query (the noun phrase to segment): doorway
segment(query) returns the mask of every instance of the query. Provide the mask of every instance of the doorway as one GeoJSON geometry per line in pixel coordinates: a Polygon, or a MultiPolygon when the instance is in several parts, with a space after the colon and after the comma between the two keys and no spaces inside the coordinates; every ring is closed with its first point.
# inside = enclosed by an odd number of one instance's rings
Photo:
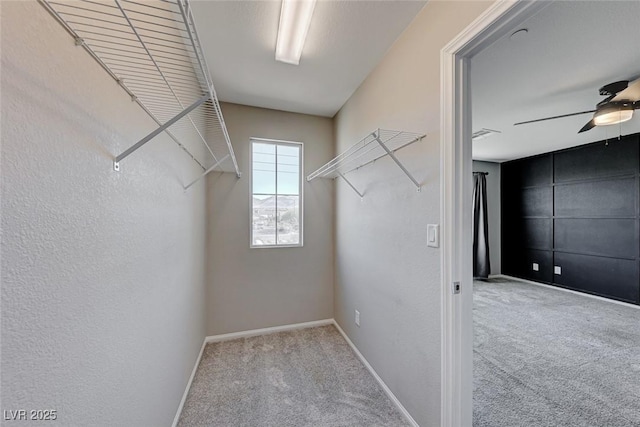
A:
{"type": "Polygon", "coordinates": [[[472,152],[471,141],[472,127],[469,68],[471,59],[525,20],[546,6],[545,2],[531,2],[520,0],[505,0],[496,2],[441,51],[441,190],[442,250],[441,254],[442,308],[442,343],[441,426],[471,426],[473,418],[473,293],[471,212],[472,152]]]}
{"type": "MultiPolygon", "coordinates": [[[[519,28],[523,22],[553,3],[549,2],[542,5],[522,2],[501,2],[494,5],[444,50],[442,56],[442,189],[443,251],[442,260],[443,287],[443,402],[443,425],[472,425],[473,387],[473,296],[472,265],[471,176],[472,142],[470,84],[470,62],[495,42],[519,28]]],[[[550,240],[548,251],[556,261],[560,259],[567,267],[567,271],[556,266],[557,262],[545,264],[537,259],[527,260],[522,266],[528,275],[535,276],[546,272],[551,279],[545,281],[567,287],[576,287],[567,259],[579,257],[566,244],[557,252],[557,248],[564,240],[550,240]]],[[[565,200],[560,197],[569,187],[581,185],[573,173],[571,183],[558,172],[567,171],[553,162],[576,157],[576,150],[565,150],[547,155],[551,162],[548,174],[542,174],[550,181],[548,192],[554,200],[565,200]]],[[[602,221],[602,218],[562,217],[559,224],[555,213],[559,209],[552,208],[547,218],[526,221],[537,224],[568,227],[582,224],[591,221],[602,221]]],[[[614,151],[593,143],[591,148],[579,152],[582,160],[571,164],[583,164],[588,153],[601,170],[606,163],[603,159],[614,151]],[[605,156],[603,150],[608,150],[605,156]]],[[[610,254],[611,248],[599,244],[600,255],[593,253],[587,255],[592,256],[608,256],[607,260],[619,257],[610,254]]],[[[582,344],[589,341],[579,339],[580,333],[572,329],[569,339],[582,344]]],[[[595,188],[603,178],[588,175],[589,185],[595,188]]],[[[592,308],[594,313],[607,311],[607,306],[598,306],[594,303],[592,308]]],[[[616,149],[620,149],[637,143],[620,141],[616,149]]],[[[586,300],[577,298],[575,306],[592,305],[586,300]]],[[[592,293],[597,293],[588,286],[592,277],[580,284],[592,293]]],[[[546,14],[556,15],[555,9],[549,9],[535,18],[539,19],[546,14]]],[[[605,171],[599,173],[608,184],[611,174],[605,171]]],[[[613,294],[614,298],[625,299],[627,295],[621,291],[613,294]]],[[[637,159],[637,155],[616,155],[621,159],[637,159]]],[[[626,260],[630,270],[637,267],[634,260],[626,260]]],[[[593,141],[584,141],[553,149],[571,147],[593,141]]],[[[568,322],[566,330],[576,327],[578,322],[568,322]]],[[[546,296],[545,292],[537,288],[541,301],[546,296]]],[[[542,309],[549,309],[556,301],[549,301],[542,309]]],[[[552,227],[552,233],[539,233],[537,235],[554,236],[552,227]]],[[[557,325],[570,315],[559,317],[557,325]]],[[[614,248],[620,253],[623,248],[618,244],[614,248]]],[[[523,184],[519,186],[533,192],[530,187],[523,184]]],[[[610,331],[622,331],[622,328],[612,327],[610,331]]],[[[512,310],[510,306],[503,309],[504,313],[512,310]]],[[[634,222],[626,218],[617,222],[634,222]]],[[[632,201],[636,198],[631,196],[623,199],[632,201]]],[[[533,383],[541,376],[533,375],[533,383]]],[[[637,244],[630,244],[637,252],[637,244]]],[[[535,89],[541,85],[530,84],[535,89]]],[[[638,168],[636,160],[633,171],[638,168]]],[[[591,257],[591,266],[596,264],[591,257]]],[[[550,311],[549,316],[558,314],[550,311]]],[[[593,142],[603,138],[595,137],[593,142]]],[[[547,335],[556,338],[552,332],[547,335]]],[[[567,395],[558,391],[558,395],[567,395]]],[[[599,425],[611,425],[605,422],[599,425]]]]}

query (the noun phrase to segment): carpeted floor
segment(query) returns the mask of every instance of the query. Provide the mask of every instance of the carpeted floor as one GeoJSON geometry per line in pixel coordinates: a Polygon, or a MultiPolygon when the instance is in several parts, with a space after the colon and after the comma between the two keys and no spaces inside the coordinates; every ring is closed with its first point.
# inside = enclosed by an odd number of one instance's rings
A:
{"type": "Polygon", "coordinates": [[[502,279],[493,279],[489,282],[476,281],[474,293],[474,427],[558,426],[569,427],[607,427],[640,426],[640,310],[521,282],[513,282],[502,279]]]}
{"type": "Polygon", "coordinates": [[[321,327],[208,344],[205,349],[180,418],[178,426],[270,427],[307,426],[339,427],[372,426],[405,426],[409,425],[360,361],[334,326],[321,327]]]}

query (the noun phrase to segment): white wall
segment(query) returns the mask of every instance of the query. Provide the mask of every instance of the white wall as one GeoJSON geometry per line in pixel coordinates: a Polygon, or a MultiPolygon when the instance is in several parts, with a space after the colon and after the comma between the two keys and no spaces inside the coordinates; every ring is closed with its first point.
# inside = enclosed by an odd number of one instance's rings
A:
{"type": "Polygon", "coordinates": [[[2,2],[2,119],[1,176],[2,180],[1,307],[1,377],[2,410],[31,409],[57,409],[57,425],[74,426],[130,425],[135,426],[170,426],[205,335],[204,261],[205,237],[205,193],[202,186],[184,194],[182,184],[198,172],[193,162],[163,134],[122,162],[120,174],[112,171],[112,158],[155,128],[153,122],[99,66],[36,1],[30,2],[2,2]]]}
{"type": "Polygon", "coordinates": [[[489,172],[486,178],[487,184],[487,204],[488,216],[489,238],[489,248],[491,268],[491,275],[501,274],[501,196],[500,187],[501,183],[500,178],[500,164],[492,162],[478,161],[474,160],[472,168],[474,172],[489,172]]]}
{"type": "Polygon", "coordinates": [[[343,183],[336,184],[336,253],[335,318],[378,373],[421,426],[440,426],[441,340],[441,317],[440,251],[426,246],[427,223],[439,223],[439,193],[440,49],[489,6],[490,2],[445,2],[433,1],[428,3],[379,64],[336,116],[336,144],[339,152],[378,127],[428,133],[425,140],[398,152],[398,156],[423,184],[420,194],[388,157],[351,174],[354,183],[366,192],[363,202],[343,183]],[[361,327],[354,325],[354,309],[361,311],[361,327]]]}
{"type": "Polygon", "coordinates": [[[304,177],[331,159],[334,149],[332,119],[245,106],[223,103],[222,110],[240,167],[244,174],[240,180],[228,174],[220,175],[212,174],[207,180],[208,250],[208,334],[212,335],[329,318],[333,318],[333,264],[334,194],[332,181],[318,180],[304,183],[304,248],[250,248],[250,142],[251,137],[304,142],[304,177]]]}

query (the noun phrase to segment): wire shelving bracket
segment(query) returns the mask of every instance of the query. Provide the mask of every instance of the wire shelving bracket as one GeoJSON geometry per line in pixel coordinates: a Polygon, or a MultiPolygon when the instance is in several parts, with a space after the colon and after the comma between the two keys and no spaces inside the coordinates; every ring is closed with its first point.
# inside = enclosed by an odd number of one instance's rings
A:
{"type": "Polygon", "coordinates": [[[396,156],[395,152],[400,149],[423,139],[427,135],[408,132],[382,129],[377,129],[312,173],[307,176],[307,182],[319,178],[342,178],[362,199],[365,195],[355,187],[345,176],[350,172],[374,162],[380,158],[388,155],[416,187],[417,191],[421,192],[421,185],[396,156]]]}
{"type": "Polygon", "coordinates": [[[212,171],[233,172],[239,177],[241,176],[195,24],[189,0],[85,0],[72,2],[63,0],[38,0],[60,23],[75,40],[76,45],[82,46],[150,117],[159,127],[115,157],[113,167],[119,172],[121,161],[161,133],[166,133],[204,172],[186,186],[186,190],[212,171]]]}

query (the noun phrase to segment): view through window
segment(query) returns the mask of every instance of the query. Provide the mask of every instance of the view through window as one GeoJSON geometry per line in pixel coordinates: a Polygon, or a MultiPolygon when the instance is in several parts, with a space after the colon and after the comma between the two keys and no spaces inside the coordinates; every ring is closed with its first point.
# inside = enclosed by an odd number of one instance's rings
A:
{"type": "Polygon", "coordinates": [[[255,247],[266,246],[302,246],[302,219],[301,212],[302,200],[301,187],[302,165],[302,144],[267,140],[252,139],[252,218],[251,245],[255,247]]]}

